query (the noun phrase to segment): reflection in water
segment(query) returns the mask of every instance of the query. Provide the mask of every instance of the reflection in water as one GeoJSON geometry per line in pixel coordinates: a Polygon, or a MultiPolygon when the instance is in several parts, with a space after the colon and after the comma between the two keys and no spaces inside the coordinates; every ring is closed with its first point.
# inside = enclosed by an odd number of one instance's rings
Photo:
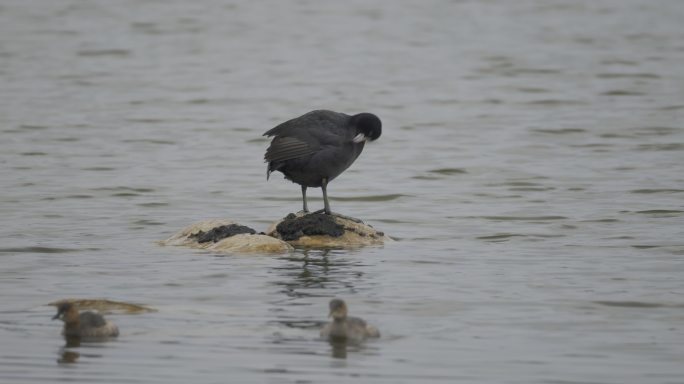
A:
{"type": "Polygon", "coordinates": [[[328,290],[336,288],[345,288],[348,293],[355,293],[359,286],[363,273],[357,269],[357,265],[346,258],[347,254],[342,251],[329,249],[325,250],[303,250],[296,256],[289,256],[279,259],[289,262],[284,265],[280,265],[272,268],[285,278],[283,281],[277,281],[273,284],[284,287],[283,292],[290,297],[326,296],[331,297],[336,293],[328,293],[328,290]],[[318,293],[308,292],[317,289],[324,289],[327,291],[318,293]]]}
{"type": "MultiPolygon", "coordinates": [[[[287,308],[302,305],[309,305],[311,302],[303,303],[292,301],[312,297],[336,297],[342,292],[354,294],[361,286],[367,284],[360,269],[361,264],[348,258],[350,252],[331,249],[325,250],[301,250],[296,254],[280,258],[284,263],[273,268],[278,274],[280,278],[271,283],[284,288],[279,291],[283,293],[289,298],[285,301],[277,300],[275,305],[287,307],[277,309],[278,317],[274,322],[286,327],[302,329],[315,334],[315,338],[319,341],[328,341],[332,348],[331,353],[333,358],[346,359],[348,351],[360,351],[361,344],[345,339],[341,340],[335,339],[329,341],[320,337],[319,331],[329,322],[309,319],[300,319],[288,314],[287,308]]],[[[301,338],[290,339],[279,337],[277,343],[296,343],[301,342],[301,338]]],[[[306,348],[312,347],[308,344],[306,348]]]]}
{"type": "Polygon", "coordinates": [[[66,342],[65,347],[72,348],[79,347],[81,344],[81,338],[78,336],[65,336],[65,338],[66,342]]]}
{"type": "Polygon", "coordinates": [[[57,361],[58,364],[69,364],[76,363],[76,362],[80,356],[80,353],[73,351],[66,350],[62,350],[61,353],[60,357],[57,361]]]}
{"type": "Polygon", "coordinates": [[[329,342],[332,348],[331,350],[333,358],[346,359],[347,355],[347,345],[346,341],[336,341],[330,340],[329,342]]]}
{"type": "Polygon", "coordinates": [[[80,346],[81,342],[80,337],[74,336],[65,336],[66,344],[60,349],[60,353],[57,362],[59,364],[69,364],[76,363],[80,356],[80,353],[75,351],[69,350],[69,348],[76,348],[80,346]]]}
{"type": "Polygon", "coordinates": [[[367,355],[378,355],[378,349],[366,343],[351,341],[353,340],[344,340],[332,339],[327,341],[331,347],[330,353],[333,358],[340,359],[346,359],[349,353],[367,355]]]}
{"type": "Polygon", "coordinates": [[[82,338],[78,336],[64,336],[65,340],[65,345],[59,349],[57,364],[69,364],[76,363],[81,356],[88,358],[99,358],[103,355],[96,353],[83,353],[73,350],[73,348],[79,348],[83,347],[86,348],[91,347],[93,342],[96,346],[97,344],[112,340],[108,338],[82,338]],[[86,343],[86,345],[82,345],[82,341],[86,343]]]}

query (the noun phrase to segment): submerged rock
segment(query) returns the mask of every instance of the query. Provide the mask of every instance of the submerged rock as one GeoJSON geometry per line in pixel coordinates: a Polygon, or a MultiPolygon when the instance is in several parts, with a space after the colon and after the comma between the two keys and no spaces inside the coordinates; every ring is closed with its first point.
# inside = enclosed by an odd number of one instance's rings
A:
{"type": "Polygon", "coordinates": [[[284,241],[268,236],[262,234],[258,234],[251,228],[239,225],[233,221],[222,219],[210,219],[197,222],[183,229],[167,239],[158,243],[162,245],[187,246],[194,248],[205,249],[224,252],[243,252],[247,253],[272,252],[282,252],[291,250],[293,247],[284,241]]]}
{"type": "Polygon", "coordinates": [[[359,220],[342,216],[300,212],[296,214],[291,214],[279,221],[271,225],[265,234],[287,241],[290,245],[306,247],[349,247],[380,244],[392,240],[382,232],[375,230],[372,226],[365,224],[359,220]]]}

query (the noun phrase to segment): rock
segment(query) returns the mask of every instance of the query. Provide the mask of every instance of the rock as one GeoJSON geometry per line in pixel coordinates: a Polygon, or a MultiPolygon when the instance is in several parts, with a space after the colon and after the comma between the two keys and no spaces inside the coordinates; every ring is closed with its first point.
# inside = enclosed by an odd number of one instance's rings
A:
{"type": "Polygon", "coordinates": [[[291,214],[279,221],[271,225],[265,234],[257,234],[255,230],[226,219],[210,219],[194,223],[165,240],[159,242],[160,245],[184,246],[221,252],[258,253],[273,253],[291,251],[294,246],[317,248],[339,248],[381,244],[392,240],[382,232],[375,230],[372,226],[365,224],[359,220],[342,216],[300,212],[296,214],[291,214]]]}
{"type": "Polygon", "coordinates": [[[253,229],[239,225],[232,221],[224,219],[210,219],[197,222],[183,229],[167,239],[159,242],[160,245],[187,246],[193,248],[206,249],[223,252],[241,252],[245,253],[274,252],[283,252],[292,250],[292,246],[281,240],[261,234],[257,234],[253,229]]]}
{"type": "Polygon", "coordinates": [[[293,249],[293,247],[287,243],[279,239],[269,236],[261,234],[239,234],[224,239],[205,248],[216,251],[241,252],[247,253],[250,252],[264,252],[273,253],[289,251],[293,249]]]}
{"type": "Polygon", "coordinates": [[[276,232],[284,241],[293,241],[297,240],[303,236],[308,236],[325,235],[336,238],[344,235],[345,230],[343,225],[337,223],[332,216],[314,213],[308,215],[298,216],[291,214],[279,222],[276,226],[276,232]]]}
{"type": "Polygon", "coordinates": [[[254,229],[244,226],[236,224],[230,224],[228,225],[224,225],[213,228],[207,232],[199,231],[196,235],[192,235],[196,237],[198,243],[212,242],[214,243],[218,242],[223,239],[240,234],[256,234],[256,231],[254,229]]]}
{"type": "Polygon", "coordinates": [[[379,244],[392,240],[382,232],[375,230],[372,226],[365,224],[359,220],[358,222],[341,216],[299,212],[295,214],[291,214],[270,226],[266,234],[286,241],[293,246],[312,247],[349,247],[379,244]]]}

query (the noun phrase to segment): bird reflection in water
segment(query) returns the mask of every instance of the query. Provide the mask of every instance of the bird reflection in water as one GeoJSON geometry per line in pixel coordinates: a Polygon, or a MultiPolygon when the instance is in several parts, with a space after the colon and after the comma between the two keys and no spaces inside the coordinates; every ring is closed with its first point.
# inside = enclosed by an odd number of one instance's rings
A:
{"type": "Polygon", "coordinates": [[[333,358],[344,359],[348,358],[347,357],[347,342],[345,341],[336,341],[330,340],[329,342],[331,346],[331,353],[333,358]]]}
{"type": "Polygon", "coordinates": [[[59,364],[69,364],[76,363],[80,357],[80,353],[75,351],[70,350],[69,348],[76,348],[80,346],[81,342],[81,338],[77,336],[65,336],[66,344],[60,349],[60,353],[57,362],[59,364]]]}

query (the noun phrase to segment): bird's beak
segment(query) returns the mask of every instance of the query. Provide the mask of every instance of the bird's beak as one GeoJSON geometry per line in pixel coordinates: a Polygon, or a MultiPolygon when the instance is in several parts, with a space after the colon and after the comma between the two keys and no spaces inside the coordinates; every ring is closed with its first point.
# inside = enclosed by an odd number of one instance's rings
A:
{"type": "Polygon", "coordinates": [[[352,141],[355,143],[359,143],[364,142],[368,139],[366,137],[363,133],[359,133],[354,137],[352,141]]]}
{"type": "Polygon", "coordinates": [[[329,313],[328,317],[331,318],[333,316],[333,312],[332,309],[329,313]]]}
{"type": "Polygon", "coordinates": [[[52,321],[53,320],[59,319],[60,315],[60,313],[58,313],[52,317],[52,321]]]}

